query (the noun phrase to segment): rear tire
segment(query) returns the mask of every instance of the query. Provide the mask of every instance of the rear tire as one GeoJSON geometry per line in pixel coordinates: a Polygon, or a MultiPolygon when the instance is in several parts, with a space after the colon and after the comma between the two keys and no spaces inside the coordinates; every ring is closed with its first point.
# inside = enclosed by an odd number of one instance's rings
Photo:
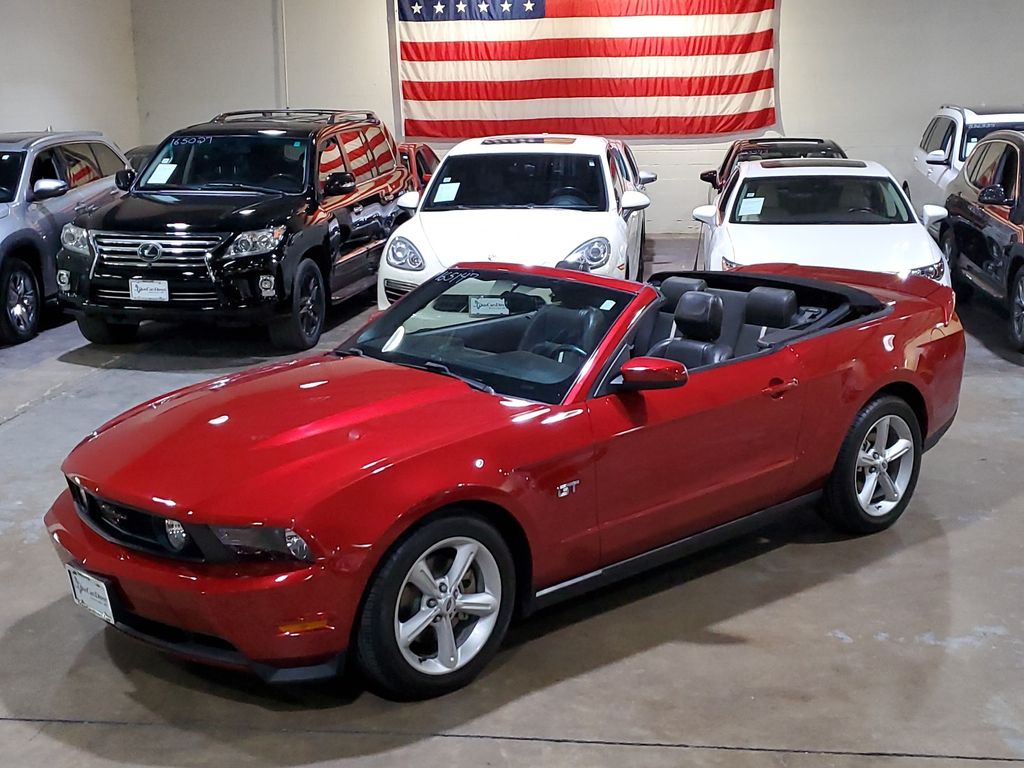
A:
{"type": "Polygon", "coordinates": [[[836,528],[852,534],[869,534],[887,529],[902,515],[914,492],[919,474],[922,448],[922,435],[916,414],[904,400],[893,396],[882,396],[867,404],[858,414],[840,449],[833,471],[826,485],[822,515],[836,528]]]}
{"type": "Polygon", "coordinates": [[[1009,334],[1011,343],[1015,351],[1024,352],[1024,267],[1020,267],[1011,280],[1008,302],[1009,320],[1009,334]]]}
{"type": "Polygon", "coordinates": [[[969,282],[962,277],[959,266],[960,252],[954,230],[950,228],[944,231],[940,238],[940,247],[945,257],[950,274],[951,283],[957,294],[958,300],[967,301],[973,293],[973,289],[969,282]]]}
{"type": "Polygon", "coordinates": [[[327,304],[323,275],[314,261],[310,259],[304,259],[295,271],[291,293],[291,309],[288,315],[274,320],[271,324],[269,330],[271,341],[276,347],[296,351],[308,350],[318,343],[325,323],[327,304]]]}
{"type": "Polygon", "coordinates": [[[431,698],[464,687],[480,673],[497,651],[510,624],[516,589],[514,564],[509,548],[499,532],[482,519],[469,515],[458,515],[429,522],[400,542],[385,558],[369,586],[356,627],[355,648],[358,665],[372,686],[389,698],[404,700],[431,698]]]}
{"type": "Polygon", "coordinates": [[[139,327],[139,323],[111,323],[102,318],[83,316],[78,316],[77,323],[80,331],[87,340],[93,343],[105,345],[116,345],[130,343],[136,339],[139,327]]]}
{"type": "Polygon", "coordinates": [[[20,259],[12,257],[6,259],[0,272],[0,341],[15,344],[26,342],[35,336],[38,332],[43,303],[39,283],[34,272],[28,264],[20,259]]]}

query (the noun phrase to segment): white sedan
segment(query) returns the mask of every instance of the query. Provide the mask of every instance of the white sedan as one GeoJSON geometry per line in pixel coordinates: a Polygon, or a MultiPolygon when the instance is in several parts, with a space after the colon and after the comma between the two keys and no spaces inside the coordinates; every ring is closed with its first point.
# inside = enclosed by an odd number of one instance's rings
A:
{"type": "Polygon", "coordinates": [[[385,247],[378,276],[378,305],[382,310],[422,283],[456,263],[470,261],[493,261],[552,266],[568,259],[597,274],[638,279],[642,270],[641,255],[645,210],[651,202],[640,186],[654,180],[654,175],[637,171],[619,143],[592,136],[539,135],[494,137],[464,141],[451,150],[433,175],[423,195],[410,191],[399,198],[398,205],[414,215],[394,230],[385,247]]]}
{"type": "Polygon", "coordinates": [[[945,208],[925,204],[919,220],[904,193],[884,166],[872,162],[838,159],[793,159],[739,163],[717,204],[696,207],[692,216],[706,227],[701,247],[704,264],[709,270],[728,270],[752,264],[779,262],[924,276],[948,286],[951,280],[944,256],[925,228],[948,216],[945,208]]]}

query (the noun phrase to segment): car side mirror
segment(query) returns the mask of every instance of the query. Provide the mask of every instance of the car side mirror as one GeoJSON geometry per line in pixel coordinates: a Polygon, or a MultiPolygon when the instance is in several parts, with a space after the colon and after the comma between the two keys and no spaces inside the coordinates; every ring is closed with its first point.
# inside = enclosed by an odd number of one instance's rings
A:
{"type": "Polygon", "coordinates": [[[33,200],[42,200],[49,199],[61,196],[67,193],[69,189],[68,183],[64,181],[55,179],[40,179],[34,184],[32,192],[33,200]]]}
{"type": "Polygon", "coordinates": [[[688,373],[684,365],[677,361],[665,358],[637,357],[628,361],[621,367],[618,377],[612,382],[619,391],[642,391],[678,388],[684,386],[688,380],[688,373]]]}
{"type": "Polygon", "coordinates": [[[415,190],[410,190],[399,196],[396,202],[397,206],[402,210],[409,212],[414,212],[418,207],[420,200],[420,193],[415,190]]]}
{"type": "Polygon", "coordinates": [[[995,184],[983,188],[979,193],[978,199],[979,203],[989,205],[1007,205],[1011,202],[1008,198],[1003,185],[995,184]]]}
{"type": "Polygon", "coordinates": [[[719,188],[718,171],[716,170],[708,170],[701,173],[699,178],[713,187],[717,190],[719,188]]]}
{"type": "Polygon", "coordinates": [[[324,184],[324,197],[335,197],[350,194],[356,190],[356,180],[353,174],[346,172],[336,172],[328,175],[324,184]]]}
{"type": "Polygon", "coordinates": [[[136,174],[134,170],[128,169],[124,169],[116,172],[114,178],[115,187],[123,191],[128,191],[134,181],[136,174]]]}
{"type": "Polygon", "coordinates": [[[652,184],[658,180],[658,174],[647,170],[641,170],[639,173],[639,181],[641,185],[652,184]]]}
{"type": "Polygon", "coordinates": [[[622,194],[621,203],[621,208],[626,212],[646,209],[651,205],[652,201],[648,196],[641,192],[634,190],[627,190],[622,194]]]}
{"type": "Polygon", "coordinates": [[[937,149],[929,152],[925,158],[925,162],[930,165],[937,165],[948,166],[950,162],[945,151],[941,149],[937,149]]]}
{"type": "Polygon", "coordinates": [[[716,205],[703,205],[694,209],[692,213],[694,220],[712,227],[716,223],[718,211],[716,205]]]}
{"type": "Polygon", "coordinates": [[[927,204],[922,207],[922,222],[927,229],[948,217],[948,211],[945,207],[927,204]]]}

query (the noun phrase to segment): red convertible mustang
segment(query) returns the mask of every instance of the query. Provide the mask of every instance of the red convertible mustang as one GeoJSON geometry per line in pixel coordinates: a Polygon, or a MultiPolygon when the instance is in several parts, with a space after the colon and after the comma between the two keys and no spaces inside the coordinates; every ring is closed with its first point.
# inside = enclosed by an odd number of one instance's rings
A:
{"type": "Polygon", "coordinates": [[[380,315],[334,353],[281,363],[199,384],[145,403],[106,424],[79,444],[63,465],[69,486],[46,515],[46,525],[70,578],[74,599],[114,626],[171,652],[204,662],[248,668],[272,682],[331,676],[349,658],[381,692],[403,698],[432,696],[464,685],[482,670],[501,642],[512,617],[750,529],[770,515],[818,497],[825,517],[844,530],[867,534],[892,526],[911,501],[923,453],[941,437],[957,411],[965,346],[951,291],[927,279],[779,265],[754,272],[664,274],[643,285],[564,270],[470,263],[442,273],[380,315]]]}

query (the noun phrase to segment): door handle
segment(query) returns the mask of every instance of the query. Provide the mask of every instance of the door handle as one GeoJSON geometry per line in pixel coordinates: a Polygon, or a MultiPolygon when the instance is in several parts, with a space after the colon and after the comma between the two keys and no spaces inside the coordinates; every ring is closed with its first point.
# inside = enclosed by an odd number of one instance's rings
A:
{"type": "Polygon", "coordinates": [[[778,378],[773,378],[769,383],[762,391],[763,394],[773,399],[780,399],[788,392],[795,389],[799,386],[799,381],[794,378],[784,381],[778,378]]]}

